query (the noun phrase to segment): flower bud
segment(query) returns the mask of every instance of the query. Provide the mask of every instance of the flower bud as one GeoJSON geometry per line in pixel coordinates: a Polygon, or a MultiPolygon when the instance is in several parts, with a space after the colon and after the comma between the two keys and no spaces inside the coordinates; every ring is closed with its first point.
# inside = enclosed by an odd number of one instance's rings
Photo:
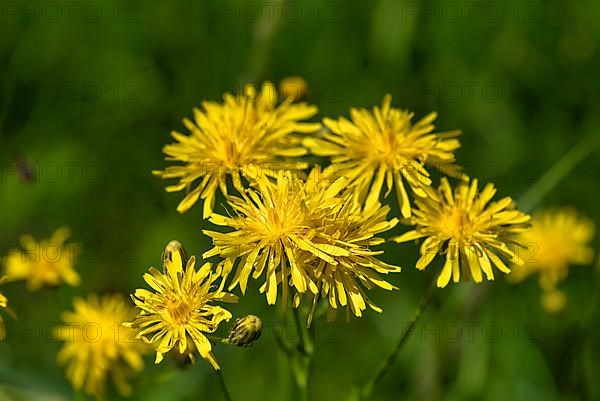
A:
{"type": "Polygon", "coordinates": [[[249,315],[237,319],[234,324],[229,335],[228,340],[230,344],[242,347],[248,347],[253,345],[255,341],[259,338],[262,332],[262,321],[256,315],[249,315]]]}
{"type": "Polygon", "coordinates": [[[557,313],[564,309],[567,302],[567,298],[564,292],[556,289],[545,291],[541,297],[541,302],[542,306],[547,312],[552,313],[557,313]]]}
{"type": "Polygon", "coordinates": [[[302,78],[298,76],[294,76],[282,80],[279,85],[279,89],[282,99],[283,100],[290,99],[294,102],[304,101],[308,92],[308,83],[302,78]]]}
{"type": "Polygon", "coordinates": [[[173,262],[173,253],[178,252],[182,260],[182,265],[185,267],[187,263],[188,258],[187,258],[185,250],[183,246],[180,242],[176,240],[171,240],[167,245],[162,255],[163,269],[164,269],[167,261],[173,262]]]}

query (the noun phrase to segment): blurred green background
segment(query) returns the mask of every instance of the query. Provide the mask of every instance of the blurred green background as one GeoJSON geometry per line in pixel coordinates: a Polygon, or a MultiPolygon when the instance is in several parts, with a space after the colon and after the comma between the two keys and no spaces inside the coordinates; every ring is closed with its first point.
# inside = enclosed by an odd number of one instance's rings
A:
{"type": "MultiPolygon", "coordinates": [[[[497,183],[500,194],[518,198],[585,136],[595,135],[600,125],[599,71],[600,3],[596,1],[324,1],[171,1],[167,2],[105,1],[1,1],[0,8],[0,158],[2,162],[0,192],[0,239],[4,256],[24,232],[47,239],[55,228],[66,224],[73,230],[73,240],[85,248],[76,266],[83,279],[82,286],[29,293],[20,282],[2,287],[22,325],[0,345],[0,400],[70,400],[73,393],[55,359],[59,346],[36,328],[58,321],[60,311],[72,308],[72,297],[90,293],[129,292],[144,285],[141,276],[150,265],[158,266],[164,244],[178,238],[191,253],[199,255],[211,246],[200,230],[210,224],[201,220],[201,206],[179,216],[175,209],[182,195],[164,193],[164,182],[149,173],[166,165],[161,150],[171,129],[183,130],[181,119],[204,99],[219,99],[224,91],[239,91],[247,82],[277,81],[295,74],[310,82],[308,101],[320,107],[319,117],[345,115],[352,106],[371,107],[391,92],[395,106],[414,110],[417,117],[438,110],[437,129],[463,129],[458,159],[470,175],[497,183]],[[14,172],[24,160],[35,172],[29,177],[14,172]]],[[[426,314],[392,370],[375,390],[372,400],[600,400],[599,265],[590,267],[575,267],[561,287],[570,298],[567,307],[560,315],[549,315],[541,309],[536,278],[514,287],[501,279],[475,287],[469,283],[449,286],[426,314]]],[[[372,299],[385,309],[381,316],[373,312],[347,322],[341,315],[332,326],[319,321],[311,393],[313,400],[344,400],[353,384],[361,383],[371,374],[395,342],[436,270],[415,271],[415,246],[386,246],[385,260],[404,266],[403,272],[390,279],[400,288],[397,292],[372,291],[372,299]]],[[[253,282],[248,295],[230,309],[237,316],[252,312],[262,317],[266,328],[258,344],[248,349],[217,347],[216,352],[234,400],[296,400],[287,360],[277,348],[272,332],[278,317],[253,282]]],[[[221,400],[218,383],[209,365],[203,362],[177,373],[167,361],[156,368],[149,355],[144,373],[135,380],[133,400],[221,400]]],[[[582,162],[543,199],[539,206],[574,205],[597,222],[600,217],[598,206],[600,167],[596,153],[582,162]]]]}

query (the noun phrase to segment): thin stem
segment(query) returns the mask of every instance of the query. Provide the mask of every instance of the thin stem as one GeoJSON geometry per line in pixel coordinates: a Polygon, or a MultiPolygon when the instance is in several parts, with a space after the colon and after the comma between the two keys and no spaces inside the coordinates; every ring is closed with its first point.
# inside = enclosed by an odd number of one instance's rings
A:
{"type": "Polygon", "coordinates": [[[87,399],[86,395],[81,391],[75,391],[74,394],[74,401],[86,401],[87,399]]]}
{"type": "Polygon", "coordinates": [[[281,330],[275,330],[275,339],[277,343],[280,348],[289,359],[293,356],[294,349],[288,345],[286,341],[280,331],[281,330]]]}
{"type": "Polygon", "coordinates": [[[304,324],[302,324],[302,319],[300,319],[300,315],[297,308],[292,308],[293,312],[294,319],[300,341],[298,345],[300,352],[305,355],[309,355],[312,353],[313,345],[311,339],[310,339],[304,324]]]}
{"type": "Polygon", "coordinates": [[[232,345],[229,341],[229,339],[213,335],[206,335],[207,338],[212,342],[216,344],[219,344],[232,345]]]}
{"type": "Polygon", "coordinates": [[[542,199],[584,159],[595,150],[600,142],[597,134],[588,135],[576,145],[568,152],[532,185],[519,200],[519,204],[521,209],[527,212],[531,211],[542,199]]]}
{"type": "Polygon", "coordinates": [[[220,370],[216,370],[216,375],[217,374],[220,387],[225,400],[228,401],[232,401],[232,399],[228,390],[222,374],[222,371],[219,369],[220,370]]]}
{"type": "Polygon", "coordinates": [[[397,343],[390,353],[382,363],[376,372],[372,377],[361,389],[359,395],[359,400],[367,400],[370,396],[375,385],[378,384],[393,365],[397,358],[400,351],[408,339],[415,325],[434,297],[436,288],[436,279],[434,279],[415,310],[410,321],[403,331],[397,343]]]}
{"type": "Polygon", "coordinates": [[[284,330],[287,326],[286,309],[287,305],[283,308],[277,308],[278,312],[279,325],[274,329],[274,335],[276,343],[284,355],[289,365],[287,365],[290,369],[290,374],[286,376],[285,386],[287,391],[291,391],[292,386],[289,385],[294,377],[292,369],[293,367],[293,362],[295,354],[295,348],[290,345],[287,340],[286,336],[284,334],[284,330]]]}
{"type": "Polygon", "coordinates": [[[313,343],[309,336],[305,325],[302,324],[302,320],[298,309],[292,307],[292,311],[299,339],[297,350],[298,351],[294,369],[297,383],[300,391],[300,396],[302,401],[309,401],[309,392],[310,372],[312,365],[313,343]]]}

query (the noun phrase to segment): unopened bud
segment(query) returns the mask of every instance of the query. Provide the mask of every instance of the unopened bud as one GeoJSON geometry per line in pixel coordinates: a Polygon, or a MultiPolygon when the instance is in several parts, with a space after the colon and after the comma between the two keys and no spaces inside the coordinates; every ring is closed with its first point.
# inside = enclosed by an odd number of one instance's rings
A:
{"type": "Polygon", "coordinates": [[[308,83],[301,77],[297,76],[293,76],[282,80],[279,85],[279,89],[282,99],[283,100],[290,99],[294,102],[297,102],[305,100],[308,92],[308,83]]]}
{"type": "Polygon", "coordinates": [[[188,258],[187,258],[185,250],[183,246],[180,242],[176,240],[171,240],[167,245],[162,255],[163,269],[165,269],[166,263],[167,261],[172,262],[174,253],[179,253],[182,261],[182,266],[185,267],[187,263],[188,258]]]}
{"type": "Polygon", "coordinates": [[[544,291],[541,297],[541,302],[542,306],[547,312],[552,313],[557,313],[564,309],[567,302],[567,298],[564,292],[556,289],[544,291]]]}
{"type": "Polygon", "coordinates": [[[228,340],[230,344],[242,347],[248,347],[253,345],[256,340],[261,336],[262,330],[262,321],[256,315],[249,315],[237,319],[234,324],[229,335],[228,340]]]}

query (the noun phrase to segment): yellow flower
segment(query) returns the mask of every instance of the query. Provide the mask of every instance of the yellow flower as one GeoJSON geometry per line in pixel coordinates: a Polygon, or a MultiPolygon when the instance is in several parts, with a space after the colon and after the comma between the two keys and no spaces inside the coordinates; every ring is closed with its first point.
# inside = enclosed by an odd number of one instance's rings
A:
{"type": "MultiPolygon", "coordinates": [[[[317,229],[319,244],[325,244],[342,248],[346,252],[340,252],[330,261],[304,251],[300,253],[300,263],[309,271],[309,275],[317,284],[318,292],[311,294],[313,298],[312,309],[308,317],[309,326],[319,298],[327,298],[329,305],[328,320],[333,320],[338,309],[348,306],[355,317],[361,317],[367,305],[376,312],[382,312],[381,308],[376,305],[370,300],[365,291],[377,287],[392,291],[396,287],[384,280],[381,275],[401,271],[400,267],[388,264],[376,258],[384,251],[374,251],[369,248],[384,243],[384,239],[375,236],[394,227],[399,221],[395,218],[387,222],[386,217],[390,208],[377,203],[369,209],[361,209],[360,205],[348,198],[342,207],[333,214],[326,217],[317,229]]],[[[298,306],[303,295],[299,292],[294,299],[294,306],[298,306]]]]}
{"type": "Polygon", "coordinates": [[[203,110],[194,109],[194,123],[187,118],[182,121],[191,134],[187,136],[176,132],[171,132],[177,142],[164,147],[163,151],[169,160],[182,163],[153,173],[164,178],[179,178],[178,184],[165,188],[170,192],[186,190],[187,194],[179,204],[177,210],[184,213],[200,198],[204,200],[204,218],[208,217],[212,212],[215,200],[215,192],[219,187],[223,194],[227,195],[227,177],[231,178],[234,186],[238,191],[243,188],[242,177],[251,183],[259,172],[266,174],[273,174],[279,170],[300,170],[307,167],[306,163],[295,161],[291,158],[306,154],[306,149],[301,146],[301,140],[297,133],[311,133],[320,129],[320,123],[307,123],[302,121],[316,114],[318,108],[301,103],[294,103],[289,99],[278,105],[276,90],[272,84],[265,82],[259,95],[251,84],[246,87],[244,95],[235,97],[230,94],[224,94],[224,103],[203,102],[203,110]]]}
{"type": "Polygon", "coordinates": [[[226,233],[204,230],[204,233],[212,238],[214,247],[202,256],[206,258],[217,255],[225,258],[225,272],[228,273],[233,267],[237,267],[235,275],[230,285],[230,290],[238,285],[244,294],[250,274],[257,280],[266,271],[266,279],[259,291],[266,292],[268,304],[276,304],[278,283],[282,283],[282,295],[285,305],[288,289],[287,282],[291,276],[291,286],[304,293],[308,288],[315,294],[318,290],[316,284],[309,277],[303,266],[298,263],[298,250],[304,250],[335,265],[335,257],[349,252],[338,246],[318,242],[319,233],[316,229],[327,214],[340,207],[342,200],[336,196],[345,187],[345,180],[339,179],[329,185],[325,185],[327,178],[321,175],[320,170],[315,169],[310,174],[306,182],[290,172],[280,172],[274,184],[265,177],[259,178],[257,184],[257,190],[249,189],[241,193],[241,197],[228,197],[228,203],[238,215],[231,217],[215,214],[211,216],[210,221],[218,225],[230,227],[235,231],[226,233]]]}
{"type": "MultiPolygon", "coordinates": [[[[0,340],[4,339],[6,334],[4,325],[4,321],[1,314],[0,315],[0,340]]],[[[0,309],[4,309],[7,308],[8,302],[7,298],[1,292],[0,295],[0,309]]],[[[6,281],[6,277],[0,277],[0,284],[1,284],[6,281]]]]}
{"type": "Polygon", "coordinates": [[[376,234],[394,227],[398,220],[386,221],[385,217],[389,209],[378,204],[370,209],[361,210],[360,206],[349,196],[340,193],[347,186],[344,178],[333,179],[318,169],[313,170],[305,181],[290,173],[280,173],[275,184],[263,178],[258,184],[258,192],[252,189],[247,190],[240,198],[232,197],[227,200],[237,214],[234,218],[214,214],[210,220],[216,224],[231,227],[235,231],[224,233],[204,230],[213,240],[214,248],[205,253],[204,257],[219,255],[225,258],[225,271],[237,268],[229,289],[239,286],[244,294],[250,276],[257,279],[265,272],[266,279],[260,290],[266,293],[268,304],[275,304],[277,299],[277,286],[281,284],[283,302],[285,306],[288,286],[295,290],[294,306],[298,307],[303,293],[311,292],[314,306],[320,295],[328,298],[332,309],[348,305],[356,316],[360,316],[366,301],[374,310],[380,310],[369,301],[362,287],[370,288],[375,285],[387,289],[394,288],[381,279],[378,274],[399,271],[398,267],[389,265],[376,259],[377,252],[371,251],[368,246],[382,243],[383,239],[373,238],[376,234]]]}
{"type": "Polygon", "coordinates": [[[542,303],[547,311],[557,311],[562,309],[567,299],[563,296],[557,296],[556,285],[567,277],[569,265],[586,265],[592,262],[594,255],[594,251],[590,244],[593,238],[595,229],[593,221],[580,215],[574,208],[562,208],[543,211],[535,213],[531,222],[532,226],[531,230],[520,235],[518,240],[528,248],[524,253],[524,265],[513,267],[512,281],[519,282],[531,275],[538,274],[540,287],[546,292],[542,303]]]}
{"type": "Polygon", "coordinates": [[[54,332],[54,338],[65,342],[57,357],[59,364],[67,364],[66,374],[74,389],[84,391],[89,394],[102,398],[106,393],[106,379],[111,378],[119,393],[126,396],[131,394],[132,390],[127,380],[134,374],[143,370],[143,362],[142,355],[149,350],[146,345],[140,341],[135,339],[132,330],[122,326],[123,322],[135,316],[135,309],[126,304],[121,295],[107,295],[100,297],[92,295],[86,299],[78,298],[74,299],[74,311],[63,312],[62,319],[66,325],[58,328],[54,332]]]}
{"type": "Polygon", "coordinates": [[[464,272],[478,283],[482,281],[482,270],[488,280],[494,280],[492,264],[505,273],[511,272],[496,252],[508,257],[513,263],[522,264],[521,258],[506,244],[515,244],[514,236],[527,230],[530,217],[514,208],[512,199],[508,196],[496,202],[489,203],[497,191],[492,184],[487,184],[482,191],[478,194],[478,183],[476,179],[469,184],[468,179],[462,182],[452,191],[447,179],[443,178],[435,198],[417,199],[412,221],[415,229],[392,239],[396,242],[403,242],[426,237],[420,248],[421,256],[416,265],[419,270],[426,268],[437,254],[446,254],[446,260],[437,281],[438,287],[446,287],[452,276],[453,282],[459,282],[461,267],[467,265],[469,269],[463,268],[464,272]]]}
{"type": "Polygon", "coordinates": [[[307,95],[308,91],[308,83],[302,77],[296,76],[292,76],[294,77],[289,77],[282,80],[279,85],[279,89],[282,99],[290,99],[293,101],[300,101],[305,99],[307,95]]]}
{"type": "Polygon", "coordinates": [[[177,345],[180,354],[187,353],[190,359],[195,360],[188,342],[194,344],[200,355],[218,370],[219,366],[212,352],[212,345],[204,333],[214,333],[222,321],[228,321],[231,317],[231,313],[222,307],[213,305],[213,301],[230,302],[237,302],[237,296],[223,291],[223,280],[218,288],[213,285],[220,276],[220,268],[213,272],[210,263],[206,263],[196,272],[195,267],[195,256],[190,257],[184,270],[180,252],[173,252],[170,259],[165,259],[165,274],[151,267],[143,278],[155,292],[144,289],[137,289],[132,297],[133,301],[141,311],[133,321],[125,324],[134,329],[137,337],[152,345],[156,351],[156,364],[161,363],[164,355],[177,345]]]}
{"type": "Polygon", "coordinates": [[[430,187],[431,181],[427,166],[432,166],[447,174],[456,175],[459,169],[455,164],[454,151],[460,147],[460,142],[454,138],[460,134],[458,130],[441,133],[433,133],[436,113],[431,113],[413,125],[412,121],[413,113],[390,107],[392,96],[386,95],[380,107],[375,106],[371,112],[365,109],[350,109],[352,122],[342,117],[337,120],[326,118],[322,122],[331,131],[323,133],[323,138],[306,138],[303,142],[315,155],[331,157],[332,167],[339,175],[348,177],[361,200],[365,199],[367,208],[378,202],[385,180],[386,188],[385,196],[389,195],[394,185],[402,216],[408,218],[411,214],[411,207],[405,182],[417,197],[424,198],[434,195],[430,187]]]}
{"type": "Polygon", "coordinates": [[[5,272],[9,281],[26,280],[28,290],[35,291],[46,285],[51,286],[58,286],[62,281],[72,286],[80,285],[80,277],[74,269],[75,259],[79,252],[79,246],[75,244],[64,244],[71,234],[69,228],[61,227],[52,234],[51,238],[38,243],[29,235],[22,235],[21,240],[22,250],[14,249],[10,251],[5,262],[5,272]]]}

